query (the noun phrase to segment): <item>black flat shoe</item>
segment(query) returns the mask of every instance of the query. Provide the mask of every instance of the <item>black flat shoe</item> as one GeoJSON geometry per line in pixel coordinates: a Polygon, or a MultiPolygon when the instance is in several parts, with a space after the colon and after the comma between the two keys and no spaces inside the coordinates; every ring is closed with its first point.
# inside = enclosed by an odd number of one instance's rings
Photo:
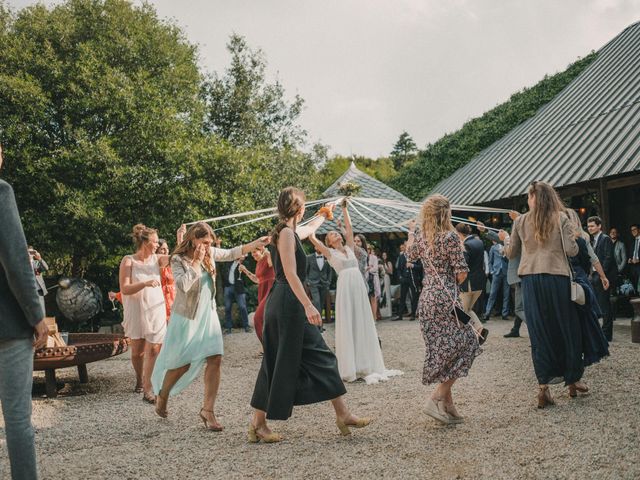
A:
{"type": "Polygon", "coordinates": [[[503,336],[505,337],[503,338],[519,338],[520,336],[518,332],[511,331],[503,336]]]}
{"type": "Polygon", "coordinates": [[[483,328],[480,333],[480,336],[478,337],[479,345],[483,345],[485,343],[489,333],[489,330],[485,328],[483,328]]]}

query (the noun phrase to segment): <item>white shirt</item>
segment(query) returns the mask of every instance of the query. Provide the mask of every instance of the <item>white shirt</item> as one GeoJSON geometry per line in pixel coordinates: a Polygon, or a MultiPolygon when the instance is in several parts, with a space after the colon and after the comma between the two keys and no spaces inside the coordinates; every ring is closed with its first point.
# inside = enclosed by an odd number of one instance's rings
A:
{"type": "Polygon", "coordinates": [[[594,250],[596,246],[600,237],[602,234],[602,232],[598,232],[593,238],[592,248],[593,246],[594,250]]]}
{"type": "Polygon", "coordinates": [[[239,264],[237,261],[234,261],[231,266],[229,270],[229,275],[228,279],[230,285],[234,285],[235,281],[235,271],[239,264]]]}
{"type": "Polygon", "coordinates": [[[323,255],[319,254],[316,253],[316,260],[319,270],[322,270],[324,266],[325,259],[323,255]]]}

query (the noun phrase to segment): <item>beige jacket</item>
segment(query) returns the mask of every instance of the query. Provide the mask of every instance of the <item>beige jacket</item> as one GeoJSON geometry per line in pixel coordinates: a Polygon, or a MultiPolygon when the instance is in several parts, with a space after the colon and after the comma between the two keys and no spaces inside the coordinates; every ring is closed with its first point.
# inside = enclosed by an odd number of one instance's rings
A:
{"type": "MultiPolygon", "coordinates": [[[[195,319],[200,298],[200,287],[201,271],[197,271],[191,266],[191,262],[182,256],[175,255],[171,257],[171,267],[174,279],[176,296],[172,308],[172,312],[189,319],[195,319]]],[[[242,255],[242,245],[231,249],[223,249],[212,247],[210,254],[214,268],[216,261],[221,262],[226,262],[235,260],[242,255]]],[[[215,289],[214,289],[212,301],[215,303],[215,289]]],[[[215,286],[215,277],[213,280],[215,286]]]]}
{"type": "Polygon", "coordinates": [[[505,249],[505,255],[511,259],[521,256],[518,272],[519,276],[534,274],[548,274],[569,276],[569,268],[566,256],[572,257],[578,254],[578,246],[575,240],[573,229],[568,218],[565,214],[561,214],[560,221],[552,230],[549,239],[541,244],[536,241],[533,224],[533,218],[528,212],[515,220],[509,244],[505,249]],[[565,249],[563,252],[560,228],[562,228],[565,249]]]}

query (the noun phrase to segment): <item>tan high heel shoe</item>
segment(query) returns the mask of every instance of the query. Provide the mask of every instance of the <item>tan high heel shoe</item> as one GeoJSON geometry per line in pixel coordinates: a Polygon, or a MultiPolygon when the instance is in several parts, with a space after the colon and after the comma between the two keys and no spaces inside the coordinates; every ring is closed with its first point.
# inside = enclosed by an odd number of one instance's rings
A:
{"type": "Polygon", "coordinates": [[[214,423],[209,423],[208,419],[201,413],[203,412],[212,413],[214,416],[214,420],[215,418],[215,415],[213,411],[202,408],[200,411],[199,415],[203,422],[207,430],[216,432],[220,432],[224,430],[224,427],[217,422],[217,420],[216,419],[214,423]]]}
{"type": "Polygon", "coordinates": [[[265,435],[259,434],[253,424],[250,425],[247,436],[250,443],[257,443],[262,440],[265,443],[276,443],[282,441],[283,437],[279,434],[273,432],[269,434],[265,435]]]}
{"type": "Polygon", "coordinates": [[[580,382],[575,382],[577,383],[571,384],[569,386],[569,394],[571,398],[573,398],[577,397],[577,393],[579,392],[581,393],[585,393],[589,392],[589,388],[584,384],[580,382]]]}
{"type": "Polygon", "coordinates": [[[350,427],[357,428],[363,428],[367,426],[371,423],[371,418],[358,418],[355,423],[351,423],[347,424],[342,420],[336,418],[336,424],[342,436],[347,436],[351,434],[350,427]]]}
{"type": "Polygon", "coordinates": [[[425,408],[425,413],[433,418],[438,421],[446,425],[453,423],[451,415],[447,412],[444,403],[443,399],[434,400],[433,398],[428,398],[425,408]]]}
{"type": "Polygon", "coordinates": [[[547,385],[542,385],[539,387],[538,400],[538,408],[543,409],[549,405],[555,405],[555,401],[552,398],[549,389],[547,385]]]}

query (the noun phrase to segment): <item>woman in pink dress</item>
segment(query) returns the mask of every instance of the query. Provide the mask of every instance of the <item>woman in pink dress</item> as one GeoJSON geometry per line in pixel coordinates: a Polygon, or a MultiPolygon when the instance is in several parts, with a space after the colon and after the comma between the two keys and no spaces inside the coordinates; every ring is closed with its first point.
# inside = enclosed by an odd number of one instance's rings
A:
{"type": "Polygon", "coordinates": [[[273,267],[269,250],[265,248],[253,251],[252,255],[256,263],[256,269],[255,274],[248,271],[244,265],[240,265],[240,270],[246,274],[254,283],[258,284],[258,306],[254,315],[254,326],[256,334],[262,344],[264,312],[268,294],[272,287],[275,280],[275,273],[273,267]]]}
{"type": "MultiPolygon", "coordinates": [[[[160,274],[161,286],[165,302],[166,320],[168,324],[171,312],[171,308],[175,299],[175,288],[173,275],[170,264],[160,268],[160,274]]],[[[159,246],[155,254],[169,256],[169,249],[167,241],[163,239],[159,239],[159,246]]],[[[178,234],[180,237],[180,230],[178,234]]]]}

